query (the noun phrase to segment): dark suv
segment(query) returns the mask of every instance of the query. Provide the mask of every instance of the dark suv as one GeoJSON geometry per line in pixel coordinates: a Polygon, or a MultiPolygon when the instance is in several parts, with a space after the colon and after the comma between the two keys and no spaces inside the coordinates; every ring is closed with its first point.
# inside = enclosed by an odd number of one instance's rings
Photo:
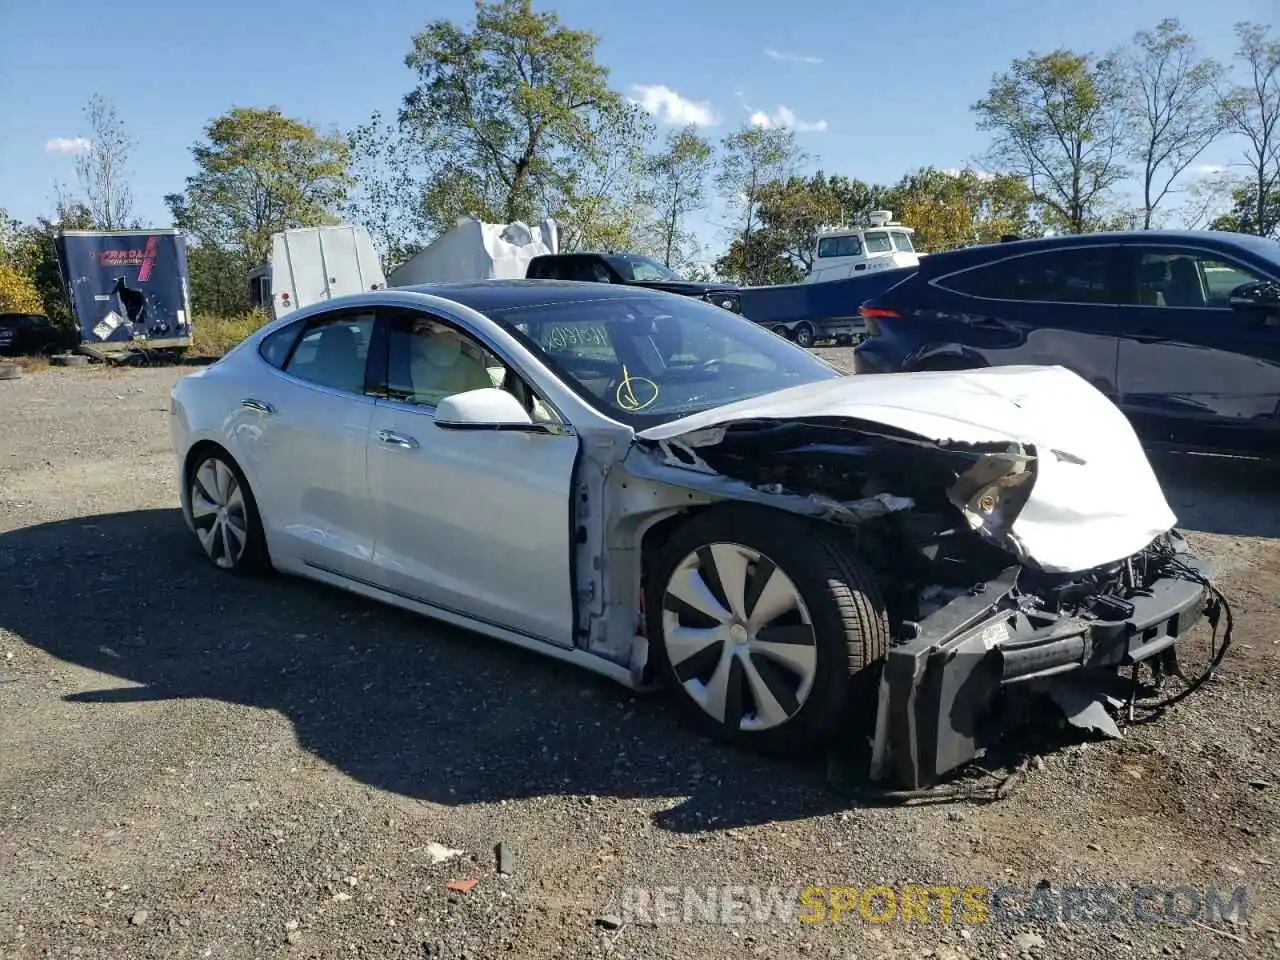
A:
{"type": "Polygon", "coordinates": [[[737,287],[732,284],[686,280],[658,260],[636,253],[568,253],[534,257],[526,269],[526,279],[546,279],[624,284],[662,290],[705,300],[734,312],[741,313],[741,302],[737,287]]]}
{"type": "Polygon", "coordinates": [[[1151,442],[1270,455],[1280,454],[1280,242],[1231,232],[1148,232],[1082,235],[988,245],[926,256],[912,276],[861,304],[869,335],[856,349],[858,373],[969,368],[1010,364],[1063,365],[1089,380],[1125,411],[1141,436],[1151,442]]]}

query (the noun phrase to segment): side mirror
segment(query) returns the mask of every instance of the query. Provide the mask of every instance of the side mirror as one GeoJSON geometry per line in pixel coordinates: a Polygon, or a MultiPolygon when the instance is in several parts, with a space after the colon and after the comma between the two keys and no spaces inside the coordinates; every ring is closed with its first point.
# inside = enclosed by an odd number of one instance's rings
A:
{"type": "Polygon", "coordinates": [[[546,426],[534,423],[530,415],[517,398],[507,391],[496,388],[481,388],[452,395],[440,401],[436,408],[436,425],[442,429],[471,430],[498,430],[532,432],[546,432],[546,426]]]}
{"type": "Polygon", "coordinates": [[[1258,281],[1243,284],[1233,289],[1229,296],[1229,304],[1235,310],[1256,315],[1260,321],[1268,325],[1280,325],[1280,283],[1269,281],[1258,281]]]}

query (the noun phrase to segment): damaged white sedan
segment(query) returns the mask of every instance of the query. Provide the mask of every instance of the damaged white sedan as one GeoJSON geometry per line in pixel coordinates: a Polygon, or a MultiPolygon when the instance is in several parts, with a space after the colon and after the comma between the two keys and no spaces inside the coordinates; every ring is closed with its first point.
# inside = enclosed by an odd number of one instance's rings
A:
{"type": "Polygon", "coordinates": [[[846,377],[802,348],[715,306],[672,294],[587,283],[495,281],[379,291],[304,308],[260,330],[218,362],[178,381],[172,392],[171,433],[186,520],[214,565],[237,573],[273,568],[325,582],[589,667],[635,689],[670,687],[689,716],[714,736],[767,751],[792,751],[837,738],[872,743],[871,775],[916,788],[971,760],[999,730],[993,718],[1010,688],[1042,688],[1074,715],[1105,725],[1106,689],[1089,679],[1146,663],[1157,674],[1178,673],[1175,644],[1217,601],[1205,565],[1188,553],[1152,469],[1124,415],[1087,382],[1058,367],[846,377]]]}

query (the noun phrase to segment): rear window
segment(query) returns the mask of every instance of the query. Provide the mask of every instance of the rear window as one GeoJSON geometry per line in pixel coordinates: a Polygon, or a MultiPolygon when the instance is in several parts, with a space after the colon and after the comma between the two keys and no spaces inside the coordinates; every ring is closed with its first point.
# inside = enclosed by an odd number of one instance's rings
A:
{"type": "Polygon", "coordinates": [[[963,294],[986,299],[1089,304],[1117,303],[1116,298],[1110,287],[1109,276],[1112,248],[1097,247],[1051,251],[1012,258],[940,278],[936,283],[939,287],[963,294]]]}
{"type": "Polygon", "coordinates": [[[555,261],[550,258],[537,257],[531,260],[527,269],[526,278],[535,279],[550,279],[555,278],[556,274],[555,267],[555,261]]]}

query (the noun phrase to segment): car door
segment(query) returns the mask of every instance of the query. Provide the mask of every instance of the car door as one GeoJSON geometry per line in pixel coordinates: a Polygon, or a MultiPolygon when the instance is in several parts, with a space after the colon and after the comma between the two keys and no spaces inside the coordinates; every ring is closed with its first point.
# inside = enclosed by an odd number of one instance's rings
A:
{"type": "Polygon", "coordinates": [[[1129,321],[1119,347],[1119,403],[1144,434],[1160,440],[1231,449],[1274,449],[1280,438],[1280,326],[1264,314],[1231,308],[1230,293],[1239,286],[1280,277],[1268,277],[1224,253],[1192,245],[1135,244],[1128,248],[1127,296],[1129,321]]]}
{"type": "Polygon", "coordinates": [[[491,347],[455,323],[411,308],[382,312],[379,321],[385,331],[386,368],[370,428],[368,474],[375,533],[374,560],[378,585],[404,596],[563,646],[573,644],[573,580],[571,566],[570,486],[580,443],[559,417],[491,347]],[[496,385],[511,390],[551,432],[451,428],[436,422],[436,405],[448,395],[496,385]]]}
{"type": "Polygon", "coordinates": [[[366,449],[375,400],[365,393],[366,367],[375,319],[372,308],[330,311],[296,322],[265,338],[259,352],[269,370],[236,387],[241,395],[230,431],[237,440],[264,522],[270,529],[274,547],[301,564],[349,576],[368,577],[373,551],[372,520],[369,509],[366,470],[366,449]]]}
{"type": "Polygon", "coordinates": [[[933,286],[961,295],[962,299],[944,298],[931,313],[939,321],[936,336],[958,339],[962,348],[993,365],[1029,364],[1063,366],[1082,376],[1110,398],[1115,399],[1118,341],[1115,329],[1122,265],[1119,244],[1075,244],[1011,256],[934,279],[933,286]]]}

